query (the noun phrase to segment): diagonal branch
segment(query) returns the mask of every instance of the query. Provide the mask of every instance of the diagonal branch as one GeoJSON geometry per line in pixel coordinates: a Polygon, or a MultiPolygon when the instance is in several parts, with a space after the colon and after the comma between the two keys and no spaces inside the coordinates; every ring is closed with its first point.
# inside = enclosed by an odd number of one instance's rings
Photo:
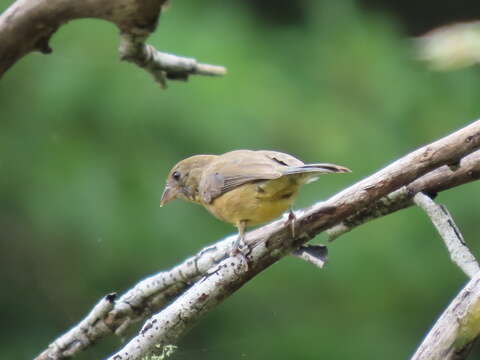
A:
{"type": "Polygon", "coordinates": [[[415,194],[414,200],[415,204],[423,209],[427,214],[441,236],[450,254],[452,261],[459,266],[464,273],[471,279],[480,269],[479,265],[475,258],[468,248],[462,235],[445,206],[436,204],[430,197],[422,193],[415,194]]]}
{"type": "Polygon", "coordinates": [[[413,198],[417,193],[422,192],[434,196],[439,192],[473,181],[480,179],[480,151],[476,151],[462,158],[458,167],[453,169],[449,166],[445,165],[421,177],[409,184],[391,193],[357,212],[340,223],[327,230],[328,235],[330,240],[334,240],[338,237],[352,230],[358,226],[372,220],[413,205],[413,198]]]}
{"type": "Polygon", "coordinates": [[[56,340],[54,344],[37,357],[40,358],[53,359],[57,358],[49,355],[63,350],[63,356],[66,357],[72,356],[79,352],[83,347],[84,339],[88,337],[89,332],[93,329],[95,329],[95,325],[99,319],[105,317],[113,308],[116,295],[114,292],[105,296],[80,323],[56,340]],[[71,341],[72,336],[76,337],[77,341],[71,344],[71,341]]]}
{"type": "Polygon", "coordinates": [[[49,42],[54,33],[63,25],[72,20],[84,18],[96,18],[114,23],[119,29],[121,42],[119,50],[121,59],[132,62],[152,74],[162,87],[166,87],[166,80],[187,80],[189,75],[223,75],[227,72],[224,67],[198,63],[195,59],[176,56],[160,52],[150,45],[145,44],[146,39],[156,28],[161,11],[167,0],[91,0],[87,1],[77,0],[17,0],[6,10],[0,16],[0,77],[21,58],[31,52],[38,51],[44,54],[48,54],[52,52],[49,42]]]}
{"type": "MultiPolygon", "coordinates": [[[[220,298],[225,298],[258,273],[316,235],[332,226],[360,213],[387,195],[413,183],[423,183],[418,189],[440,191],[475,179],[475,166],[459,160],[480,147],[480,120],[470,125],[440,140],[415,151],[373,175],[355,184],[324,202],[319,203],[304,211],[297,212],[297,237],[292,240],[289,228],[284,226],[285,221],[277,221],[249,233],[246,242],[250,249],[248,256],[249,266],[245,272],[238,273],[220,298]],[[447,164],[460,164],[459,169],[453,172],[444,173],[442,166],[447,164]],[[473,176],[463,176],[465,172],[472,172],[473,176]]],[[[141,282],[119,299],[110,313],[95,325],[98,330],[90,339],[90,344],[109,333],[101,330],[99,324],[107,323],[106,328],[112,331],[126,328],[132,322],[144,318],[147,314],[164,306],[173,296],[177,296],[195,281],[190,294],[195,293],[202,282],[196,280],[212,267],[226,259],[234,235],[204,249],[198,254],[169,271],[162,272],[141,282]]],[[[155,338],[158,343],[168,344],[176,341],[188,327],[172,336],[168,328],[162,328],[162,333],[158,333],[156,327],[152,327],[147,333],[155,338]]],[[[173,310],[186,293],[169,306],[169,312],[173,310]]],[[[476,152],[473,162],[478,165],[480,153],[476,152]]],[[[61,350],[51,358],[61,359],[63,355],[61,350]]],[[[190,318],[179,315],[186,321],[195,321],[190,318]]],[[[36,359],[48,359],[48,357],[39,357],[36,359]]],[[[55,341],[49,348],[54,349],[55,341]]],[[[213,299],[206,292],[208,299],[213,299]]],[[[76,337],[71,337],[73,343],[76,337]]],[[[391,206],[396,207],[395,201],[391,206]]]]}
{"type": "Polygon", "coordinates": [[[199,318],[209,310],[220,303],[241,285],[236,283],[239,277],[245,276],[248,272],[248,265],[243,257],[239,256],[225,259],[207,274],[173,303],[160,312],[152,316],[144,325],[138,335],[125,345],[123,349],[108,359],[111,360],[127,360],[140,359],[147,355],[158,353],[162,353],[165,347],[174,343],[188,330],[192,327],[199,318]]]}

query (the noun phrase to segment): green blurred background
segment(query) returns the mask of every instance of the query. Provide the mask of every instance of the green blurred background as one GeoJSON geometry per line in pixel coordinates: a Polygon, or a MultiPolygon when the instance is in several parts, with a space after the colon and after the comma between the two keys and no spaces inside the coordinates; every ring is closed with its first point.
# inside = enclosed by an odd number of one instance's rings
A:
{"type": "MultiPolygon", "coordinates": [[[[71,326],[77,323],[104,294],[114,291],[121,293],[146,276],[174,265],[208,244],[234,232],[234,228],[217,220],[200,207],[177,201],[160,210],[159,200],[167,172],[180,159],[196,153],[221,153],[238,148],[273,149],[291,153],[307,161],[336,162],[354,170],[351,175],[327,176],[304,189],[296,205],[301,208],[325,198],[368,175],[419,146],[432,141],[478,118],[480,86],[478,67],[443,74],[429,71],[426,65],[415,60],[407,35],[411,29],[391,12],[361,6],[354,1],[301,1],[299,12],[276,17],[249,2],[212,0],[199,2],[173,1],[150,42],[160,49],[229,67],[226,78],[192,78],[189,83],[173,83],[163,92],[147,73],[117,59],[118,30],[108,23],[94,20],[75,21],[64,27],[52,38],[53,55],[30,54],[13,67],[0,82],[0,282],[3,286],[0,297],[0,359],[30,359],[71,326]]],[[[324,271],[293,258],[286,258],[259,276],[207,316],[181,341],[173,359],[406,359],[413,352],[428,328],[467,280],[450,261],[441,241],[424,214],[417,209],[409,209],[366,225],[340,238],[330,246],[330,263],[324,271]]],[[[448,206],[475,253],[479,253],[479,184],[473,183],[441,194],[437,199],[448,206]]],[[[77,358],[99,360],[119,347],[121,339],[110,337],[77,358]]],[[[11,1],[0,0],[2,11],[11,1]]]]}

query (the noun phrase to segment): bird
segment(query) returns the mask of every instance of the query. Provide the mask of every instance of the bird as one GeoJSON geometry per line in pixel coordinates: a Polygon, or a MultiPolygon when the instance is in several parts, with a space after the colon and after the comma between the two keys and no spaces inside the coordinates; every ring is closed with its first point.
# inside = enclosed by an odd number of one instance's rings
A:
{"type": "Polygon", "coordinates": [[[292,234],[294,229],[293,222],[295,218],[291,209],[300,187],[305,184],[315,181],[321,174],[334,173],[347,173],[352,171],[345,167],[328,163],[313,163],[307,164],[293,156],[282,152],[266,150],[235,150],[219,155],[194,155],[178,162],[169,172],[160,202],[160,207],[175,199],[180,199],[199,204],[206,208],[210,213],[220,220],[234,225],[238,230],[238,236],[232,245],[231,254],[235,254],[244,242],[247,227],[258,225],[273,220],[289,209],[289,218],[292,222],[292,234]]]}

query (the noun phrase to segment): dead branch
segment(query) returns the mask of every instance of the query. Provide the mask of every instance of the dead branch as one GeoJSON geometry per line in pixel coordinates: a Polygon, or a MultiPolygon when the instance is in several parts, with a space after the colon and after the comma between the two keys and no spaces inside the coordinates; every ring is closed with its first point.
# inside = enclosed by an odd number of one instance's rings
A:
{"type": "Polygon", "coordinates": [[[54,33],[63,25],[70,21],[83,18],[95,18],[105,20],[113,23],[119,28],[121,40],[119,50],[121,59],[131,62],[146,70],[154,76],[155,80],[165,87],[166,79],[175,80],[187,80],[189,75],[223,75],[227,71],[222,67],[198,63],[195,59],[180,57],[160,52],[150,45],[145,44],[147,37],[156,29],[159,17],[163,6],[167,0],[91,0],[87,1],[73,0],[17,0],[6,10],[0,16],[0,77],[21,58],[31,52],[38,51],[44,54],[48,54],[52,52],[49,42],[54,33]]]}
{"type": "MultiPolygon", "coordinates": [[[[175,342],[206,310],[212,308],[239,288],[247,281],[261,271],[312,238],[317,234],[365,209],[385,196],[419,179],[425,174],[444,165],[458,164],[460,172],[462,166],[460,160],[480,147],[480,120],[444,138],[417,150],[395,162],[371,176],[355,184],[324,202],[319,203],[304,211],[297,212],[297,236],[292,239],[289,227],[282,221],[277,221],[247,234],[246,243],[249,248],[247,257],[248,267],[238,266],[238,258],[231,267],[236,269],[228,282],[221,282],[211,287],[209,274],[196,281],[192,287],[169,306],[155,316],[156,321],[166,315],[186,324],[181,325],[176,322],[162,323],[161,327],[152,324],[152,319],[145,324],[140,334],[116,355],[116,359],[135,359],[146,354],[152,350],[149,346],[143,346],[142,339],[149,338],[149,344],[155,343],[161,347],[175,342]],[[192,301],[191,308],[186,309],[179,305],[193,300],[195,294],[200,294],[202,306],[192,313],[192,308],[199,305],[192,301]],[[141,350],[135,357],[126,357],[127,351],[130,355],[133,348],[140,346],[141,350]],[[206,289],[202,285],[205,281],[209,284],[206,289]]],[[[98,319],[98,323],[112,320],[112,314],[118,315],[117,319],[122,319],[119,326],[128,326],[130,315],[137,318],[141,317],[134,309],[130,308],[130,301],[125,301],[126,295],[139,303],[158,297],[165,298],[165,290],[174,288],[176,295],[213,265],[220,271],[219,263],[228,267],[229,261],[234,261],[227,257],[229,244],[234,238],[228,238],[208,248],[197,255],[178,266],[170,272],[164,272],[147,279],[120,299],[107,317],[98,319]],[[139,295],[143,289],[147,289],[147,296],[139,295]],[[168,277],[177,279],[169,282],[168,277]]],[[[53,343],[38,359],[63,358],[62,348],[52,356],[50,350],[58,349],[53,343]]],[[[437,188],[457,185],[468,180],[455,179],[453,172],[447,181],[437,188]]],[[[89,339],[90,343],[96,339],[89,339]]],[[[160,301],[157,305],[166,302],[160,301]]],[[[100,337],[107,333],[103,332],[100,337]]]]}

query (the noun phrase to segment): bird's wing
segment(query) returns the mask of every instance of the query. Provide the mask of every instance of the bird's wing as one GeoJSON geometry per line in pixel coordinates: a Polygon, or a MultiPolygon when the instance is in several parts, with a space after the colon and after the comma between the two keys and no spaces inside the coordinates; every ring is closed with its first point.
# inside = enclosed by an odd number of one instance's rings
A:
{"type": "Polygon", "coordinates": [[[276,179],[284,175],[287,168],[298,166],[302,166],[303,162],[287,154],[271,151],[236,150],[222,155],[209,165],[202,177],[199,188],[201,196],[204,202],[210,203],[217,197],[246,183],[264,180],[269,180],[276,179]]]}
{"type": "Polygon", "coordinates": [[[305,164],[300,160],[291,155],[285,153],[273,151],[264,150],[260,150],[255,153],[261,154],[275,163],[279,169],[279,170],[283,170],[284,167],[299,167],[305,164]]]}

